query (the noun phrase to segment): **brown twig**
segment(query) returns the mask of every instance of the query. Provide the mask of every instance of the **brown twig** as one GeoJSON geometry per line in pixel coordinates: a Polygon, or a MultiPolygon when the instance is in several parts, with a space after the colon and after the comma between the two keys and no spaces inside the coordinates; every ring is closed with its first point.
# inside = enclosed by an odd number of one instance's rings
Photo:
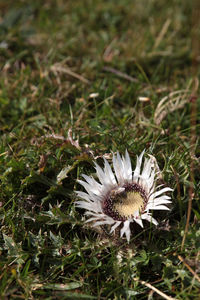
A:
{"type": "Polygon", "coordinates": [[[154,291],[165,299],[170,300],[175,300],[177,299],[170,296],[167,295],[158,289],[153,286],[149,283],[146,282],[142,280],[138,280],[137,278],[134,278],[134,281],[136,281],[142,284],[143,285],[144,285],[154,291]]]}
{"type": "Polygon", "coordinates": [[[183,263],[187,268],[194,276],[199,282],[200,284],[200,278],[196,273],[185,261],[179,254],[178,257],[181,262],[183,262],[183,263]]]}

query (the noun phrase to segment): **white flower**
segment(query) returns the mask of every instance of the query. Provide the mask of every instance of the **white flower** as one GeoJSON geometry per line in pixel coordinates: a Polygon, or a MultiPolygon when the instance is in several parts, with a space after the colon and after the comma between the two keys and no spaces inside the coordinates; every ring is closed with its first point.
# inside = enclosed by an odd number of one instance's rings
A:
{"type": "Polygon", "coordinates": [[[161,186],[156,186],[156,181],[157,177],[155,165],[156,159],[152,156],[148,159],[145,158],[143,165],[142,161],[143,161],[144,150],[137,159],[136,166],[133,173],[132,168],[131,161],[127,150],[124,156],[121,157],[118,151],[116,157],[113,153],[113,163],[114,173],[112,170],[107,160],[104,157],[104,170],[96,162],[95,165],[97,175],[100,182],[97,182],[92,176],[82,175],[85,181],[79,180],[78,181],[85,189],[87,193],[80,191],[76,192],[82,200],[78,200],[75,202],[76,206],[86,210],[85,215],[90,216],[90,217],[86,222],[94,221],[93,226],[97,226],[107,224],[111,225],[110,233],[114,232],[119,225],[121,229],[120,232],[121,238],[125,233],[128,243],[130,240],[131,231],[130,228],[130,223],[135,222],[143,228],[143,220],[146,220],[156,225],[159,223],[152,217],[150,210],[170,210],[166,205],[171,203],[170,197],[164,194],[166,192],[172,191],[172,189],[168,187],[161,188],[161,186]]]}

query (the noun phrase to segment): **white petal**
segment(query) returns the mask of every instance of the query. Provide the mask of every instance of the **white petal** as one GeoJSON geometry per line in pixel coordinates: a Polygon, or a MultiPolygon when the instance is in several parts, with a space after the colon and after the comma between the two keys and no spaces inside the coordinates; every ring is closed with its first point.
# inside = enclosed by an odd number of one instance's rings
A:
{"type": "Polygon", "coordinates": [[[155,199],[153,200],[147,203],[149,204],[147,205],[151,204],[156,205],[165,204],[169,204],[173,202],[169,200],[160,199],[162,200],[155,199]]]}
{"type": "Polygon", "coordinates": [[[143,214],[141,215],[142,219],[146,220],[151,223],[152,223],[157,226],[158,224],[158,222],[149,214],[143,214]]]}
{"type": "Polygon", "coordinates": [[[94,187],[96,186],[91,185],[84,181],[80,180],[77,181],[85,188],[85,190],[89,193],[91,192],[97,195],[100,195],[101,194],[98,188],[94,187]]]}
{"type": "Polygon", "coordinates": [[[151,190],[153,185],[155,182],[155,172],[153,168],[152,160],[151,159],[147,159],[145,158],[142,174],[137,176],[139,177],[139,183],[147,193],[150,193],[151,190]]]}
{"type": "Polygon", "coordinates": [[[120,155],[118,151],[117,153],[117,158],[114,154],[113,157],[113,165],[116,177],[117,177],[117,180],[119,184],[123,184],[124,180],[124,166],[122,162],[121,156],[120,155]]]}
{"type": "Polygon", "coordinates": [[[160,200],[169,200],[172,198],[167,195],[163,195],[157,198],[154,198],[153,201],[154,201],[157,200],[155,201],[160,200]]]}
{"type": "Polygon", "coordinates": [[[146,189],[147,193],[151,193],[151,191],[154,191],[155,177],[155,172],[153,169],[150,176],[147,180],[146,178],[147,185],[146,189]]]}
{"type": "Polygon", "coordinates": [[[157,205],[157,206],[153,204],[148,204],[145,210],[146,211],[150,209],[157,210],[171,210],[169,208],[163,205],[157,205]]]}
{"type": "Polygon", "coordinates": [[[125,157],[126,161],[126,165],[128,172],[131,176],[132,179],[132,166],[129,154],[128,153],[127,149],[126,148],[125,157]]]}
{"type": "Polygon", "coordinates": [[[166,187],[154,193],[150,196],[150,200],[154,199],[155,198],[165,192],[169,191],[173,191],[174,190],[168,187],[166,187]]]}
{"type": "Polygon", "coordinates": [[[132,180],[132,169],[130,157],[126,149],[125,156],[124,158],[124,156],[122,157],[124,168],[124,179],[129,182],[133,181],[132,180]]]}
{"type": "Polygon", "coordinates": [[[107,160],[104,158],[104,171],[107,178],[109,178],[110,185],[116,185],[117,183],[115,177],[111,168],[107,160]]]}
{"type": "Polygon", "coordinates": [[[150,159],[146,159],[145,157],[144,168],[143,166],[142,176],[141,174],[142,178],[148,179],[150,175],[152,167],[152,164],[150,159]]]}
{"type": "Polygon", "coordinates": [[[106,178],[105,174],[100,166],[95,162],[95,167],[97,174],[98,177],[100,181],[103,185],[107,185],[109,182],[107,180],[107,176],[106,178]]]}
{"type": "Polygon", "coordinates": [[[142,150],[144,151],[140,154],[139,158],[137,155],[137,160],[136,167],[134,171],[134,179],[137,179],[140,174],[141,164],[142,164],[142,160],[145,150],[142,150]]]}
{"type": "Polygon", "coordinates": [[[101,212],[96,212],[86,211],[85,214],[87,216],[93,216],[97,218],[101,218],[101,219],[106,217],[108,216],[101,212]]]}
{"type": "Polygon", "coordinates": [[[84,222],[87,223],[91,222],[95,220],[96,221],[100,218],[98,217],[93,217],[88,219],[84,222]]]}
{"type": "Polygon", "coordinates": [[[102,221],[97,221],[94,225],[93,223],[92,227],[96,227],[101,225],[105,225],[108,224],[109,225],[113,224],[114,220],[106,220],[102,221]]]}
{"type": "Polygon", "coordinates": [[[96,213],[100,212],[99,209],[100,208],[98,204],[96,203],[91,203],[84,201],[80,201],[76,203],[76,206],[80,208],[86,209],[94,212],[98,212],[96,213]]]}
{"type": "MultiPolygon", "coordinates": [[[[92,193],[93,192],[88,192],[88,194],[84,192],[80,191],[75,192],[77,193],[78,197],[87,201],[87,202],[94,203],[98,203],[102,201],[102,196],[100,195],[98,196],[92,193]]],[[[76,200],[75,203],[77,202],[76,200]]]]}
{"type": "Polygon", "coordinates": [[[121,187],[117,187],[115,190],[115,191],[117,194],[121,193],[125,191],[125,188],[121,187]]]}
{"type": "Polygon", "coordinates": [[[78,196],[79,197],[88,201],[92,201],[91,200],[88,194],[84,192],[80,191],[76,191],[76,193],[78,196]]]}
{"type": "Polygon", "coordinates": [[[134,221],[138,224],[143,228],[143,226],[142,219],[138,217],[139,218],[134,218],[134,221]]]}
{"type": "Polygon", "coordinates": [[[111,228],[110,233],[112,233],[121,223],[121,221],[116,221],[116,222],[111,228]]]}
{"type": "Polygon", "coordinates": [[[90,186],[95,187],[95,189],[99,191],[100,193],[102,189],[102,185],[97,182],[93,177],[90,177],[84,174],[82,174],[82,177],[88,182],[90,186]]]}
{"type": "Polygon", "coordinates": [[[161,185],[156,186],[155,190],[156,188],[156,190],[165,185],[163,184],[159,184],[161,185]]]}
{"type": "Polygon", "coordinates": [[[124,222],[124,225],[122,229],[121,228],[120,236],[122,237],[124,234],[125,233],[128,243],[130,240],[130,221],[128,220],[124,222]]]}

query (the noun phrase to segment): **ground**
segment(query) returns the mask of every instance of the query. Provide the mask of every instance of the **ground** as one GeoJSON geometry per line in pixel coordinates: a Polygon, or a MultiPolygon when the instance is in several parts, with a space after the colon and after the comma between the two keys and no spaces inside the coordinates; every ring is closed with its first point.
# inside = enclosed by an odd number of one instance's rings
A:
{"type": "Polygon", "coordinates": [[[54,0],[16,1],[0,0],[0,64],[1,68],[0,85],[0,150],[0,215],[1,221],[0,244],[0,299],[171,299],[198,299],[200,286],[200,204],[199,119],[200,100],[199,95],[200,6],[197,0],[141,1],[125,0],[78,0],[74,1],[54,0]],[[85,218],[83,210],[75,208],[74,203],[77,198],[75,191],[82,188],[77,182],[82,173],[95,175],[93,160],[102,165],[102,156],[107,157],[110,163],[111,152],[124,153],[127,148],[134,167],[137,156],[145,148],[147,153],[156,157],[160,169],[159,182],[173,189],[171,211],[155,214],[159,221],[158,227],[146,224],[144,230],[135,228],[129,245],[117,236],[108,236],[108,228],[99,228],[97,232],[84,223],[85,218]]]}

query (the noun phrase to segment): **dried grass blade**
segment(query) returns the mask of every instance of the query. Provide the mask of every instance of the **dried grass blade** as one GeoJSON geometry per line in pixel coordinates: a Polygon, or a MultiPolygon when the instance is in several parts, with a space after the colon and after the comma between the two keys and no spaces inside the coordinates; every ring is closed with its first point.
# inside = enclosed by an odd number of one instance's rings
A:
{"type": "MultiPolygon", "coordinates": [[[[139,280],[139,282],[143,285],[144,285],[154,291],[165,299],[170,300],[175,300],[177,299],[170,296],[167,295],[155,287],[151,285],[152,284],[146,282],[142,280],[139,280]]],[[[134,278],[135,281],[138,281],[138,279],[134,278]]]]}

